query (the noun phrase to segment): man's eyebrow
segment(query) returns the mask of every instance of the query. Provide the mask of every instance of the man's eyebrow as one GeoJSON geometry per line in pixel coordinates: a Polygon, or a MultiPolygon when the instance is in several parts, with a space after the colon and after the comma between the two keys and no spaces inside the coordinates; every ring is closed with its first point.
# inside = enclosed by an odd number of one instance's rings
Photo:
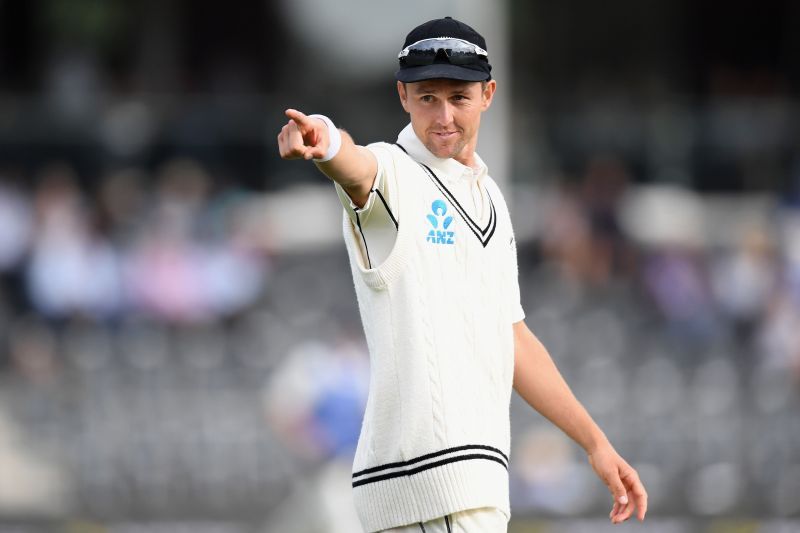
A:
{"type": "Polygon", "coordinates": [[[435,86],[430,84],[425,84],[421,83],[417,85],[417,92],[435,92],[435,86]]]}
{"type": "Polygon", "coordinates": [[[416,87],[416,91],[420,93],[429,93],[444,92],[450,94],[464,94],[469,91],[469,87],[466,85],[456,85],[445,88],[440,88],[435,85],[430,84],[418,83],[416,87]]]}

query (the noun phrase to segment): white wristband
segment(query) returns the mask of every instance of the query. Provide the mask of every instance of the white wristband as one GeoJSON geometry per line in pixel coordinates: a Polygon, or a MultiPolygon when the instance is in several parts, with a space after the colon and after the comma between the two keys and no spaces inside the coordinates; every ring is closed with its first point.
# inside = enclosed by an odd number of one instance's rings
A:
{"type": "Polygon", "coordinates": [[[317,162],[326,162],[334,158],[338,153],[341,147],[341,134],[334,124],[327,116],[319,114],[311,114],[310,117],[323,120],[326,124],[328,129],[329,145],[326,154],[321,158],[314,158],[313,160],[317,162]]]}

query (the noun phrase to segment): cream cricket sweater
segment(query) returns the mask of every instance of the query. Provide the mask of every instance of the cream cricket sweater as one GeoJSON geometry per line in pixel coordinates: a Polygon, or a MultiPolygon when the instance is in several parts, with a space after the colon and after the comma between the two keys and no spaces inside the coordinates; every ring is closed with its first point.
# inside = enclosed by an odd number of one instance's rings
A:
{"type": "Polygon", "coordinates": [[[359,245],[363,237],[348,215],[344,215],[344,234],[371,361],[370,391],[354,462],[353,485],[356,508],[365,530],[371,532],[424,521],[473,508],[496,507],[509,516],[508,475],[510,396],[512,387],[514,345],[512,323],[525,317],[519,304],[515,245],[508,211],[501,192],[488,174],[481,179],[490,203],[483,221],[474,221],[451,192],[453,160],[436,159],[408,128],[400,134],[397,145],[378,143],[369,146],[379,160],[379,172],[396,183],[392,203],[397,225],[395,244],[387,258],[378,265],[366,265],[359,245]]]}

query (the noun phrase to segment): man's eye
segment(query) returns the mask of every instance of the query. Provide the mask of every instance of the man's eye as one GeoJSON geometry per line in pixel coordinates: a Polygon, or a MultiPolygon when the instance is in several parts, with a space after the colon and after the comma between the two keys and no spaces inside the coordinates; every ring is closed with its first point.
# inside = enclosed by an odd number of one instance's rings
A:
{"type": "Polygon", "coordinates": [[[421,97],[421,101],[425,102],[429,102],[433,101],[433,96],[431,95],[424,95],[421,97]]]}

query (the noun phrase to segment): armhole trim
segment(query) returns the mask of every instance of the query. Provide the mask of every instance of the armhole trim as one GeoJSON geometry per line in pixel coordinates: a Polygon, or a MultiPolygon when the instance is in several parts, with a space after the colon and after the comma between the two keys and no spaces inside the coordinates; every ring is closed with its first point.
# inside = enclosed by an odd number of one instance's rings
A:
{"type": "Polygon", "coordinates": [[[364,244],[364,248],[366,253],[367,259],[368,268],[372,270],[372,267],[368,247],[367,243],[361,224],[358,209],[353,209],[354,213],[356,216],[356,222],[364,244]]]}
{"type": "Polygon", "coordinates": [[[395,217],[388,205],[388,204],[379,189],[375,188],[370,192],[375,192],[378,196],[385,208],[395,226],[396,230],[399,229],[399,225],[398,221],[395,217]]]}

